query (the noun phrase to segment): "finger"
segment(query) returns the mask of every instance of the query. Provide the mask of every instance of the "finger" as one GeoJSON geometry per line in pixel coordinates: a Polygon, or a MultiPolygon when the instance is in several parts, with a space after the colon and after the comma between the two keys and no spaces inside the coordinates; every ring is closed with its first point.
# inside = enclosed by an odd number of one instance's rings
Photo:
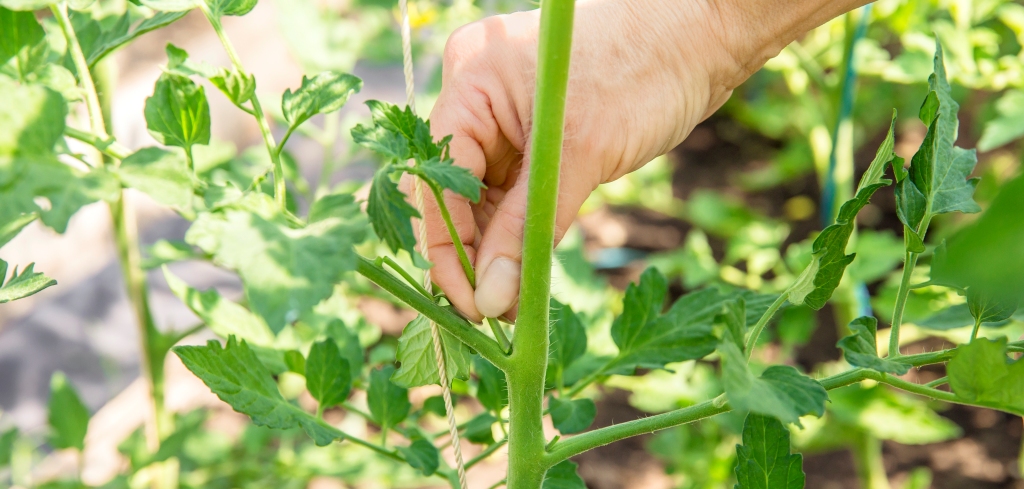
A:
{"type": "MultiPolygon", "coordinates": [[[[526,218],[528,172],[524,172],[498,205],[483,234],[477,249],[477,286],[475,294],[476,309],[485,317],[498,317],[509,311],[518,300],[521,278],[521,268],[524,226],[526,218]]],[[[581,178],[563,178],[567,172],[563,171],[563,177],[560,181],[555,227],[555,244],[559,242],[574,219],[582,205],[594,188],[589,179],[581,178]]]]}

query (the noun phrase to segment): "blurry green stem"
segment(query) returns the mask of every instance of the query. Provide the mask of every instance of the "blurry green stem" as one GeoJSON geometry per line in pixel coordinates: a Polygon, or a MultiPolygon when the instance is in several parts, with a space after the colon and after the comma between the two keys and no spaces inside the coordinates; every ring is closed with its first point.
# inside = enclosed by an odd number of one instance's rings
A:
{"type": "MultiPolygon", "coordinates": [[[[268,122],[258,97],[254,95],[251,100],[254,115],[259,127],[267,150],[273,164],[274,186],[274,194],[275,200],[281,209],[286,209],[286,187],[283,167],[280,157],[281,148],[276,144],[268,122]]],[[[240,73],[245,73],[244,68],[232,44],[226,34],[221,23],[220,18],[211,12],[206,2],[197,2],[198,6],[202,11],[218,36],[235,69],[240,73]]]]}
{"type": "Polygon", "coordinates": [[[749,359],[760,335],[768,323],[779,309],[787,300],[789,296],[788,291],[781,294],[769,307],[752,329],[745,346],[747,359],[749,359]]]}
{"type": "Polygon", "coordinates": [[[122,160],[128,157],[133,152],[115,141],[113,137],[102,138],[96,134],[77,129],[67,125],[64,130],[65,135],[72,138],[86,143],[112,158],[122,160]]]}
{"type": "Polygon", "coordinates": [[[980,328],[982,322],[980,314],[975,320],[974,326],[970,338],[970,342],[972,342],[977,338],[980,328]]]}
{"type": "Polygon", "coordinates": [[[84,90],[86,103],[89,116],[91,131],[102,139],[106,139],[108,135],[104,122],[102,109],[97,91],[86,59],[68,14],[66,1],[61,1],[50,6],[53,13],[66,39],[69,52],[76,69],[78,77],[84,90]]]}
{"type": "Polygon", "coordinates": [[[865,432],[861,432],[854,436],[851,450],[862,489],[889,489],[890,485],[884,467],[882,455],[882,441],[865,432]]]}
{"type": "Polygon", "coordinates": [[[507,437],[492,444],[483,451],[480,454],[466,462],[464,467],[467,470],[473,466],[489,457],[496,451],[508,442],[507,437]]]}
{"type": "Polygon", "coordinates": [[[923,384],[927,387],[935,388],[949,382],[948,376],[944,376],[939,378],[925,384],[923,384]]]}
{"type": "Polygon", "coordinates": [[[324,125],[321,138],[316,139],[323,147],[324,153],[320,177],[317,183],[314,198],[318,198],[329,190],[331,176],[334,170],[336,146],[337,142],[338,126],[340,117],[339,113],[336,111],[324,115],[324,125]]]}

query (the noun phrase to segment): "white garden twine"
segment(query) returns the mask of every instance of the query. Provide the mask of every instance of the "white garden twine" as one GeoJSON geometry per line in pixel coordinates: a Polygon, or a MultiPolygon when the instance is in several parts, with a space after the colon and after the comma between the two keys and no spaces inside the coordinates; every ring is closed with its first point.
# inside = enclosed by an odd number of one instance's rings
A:
{"type": "MultiPolygon", "coordinates": [[[[467,484],[464,463],[461,451],[459,434],[451,397],[450,379],[447,373],[446,363],[443,350],[443,344],[438,325],[431,319],[430,327],[438,373],[456,462],[456,468],[461,489],[467,489],[467,484]]],[[[411,48],[411,33],[407,0],[399,0],[401,15],[401,31],[403,54],[403,63],[407,104],[415,114],[414,75],[411,48]]],[[[424,199],[421,179],[413,177],[413,184],[417,209],[421,217],[419,224],[419,234],[420,252],[424,259],[429,261],[424,199]]],[[[423,283],[426,290],[431,290],[430,270],[426,269],[424,273],[423,283]]]]}

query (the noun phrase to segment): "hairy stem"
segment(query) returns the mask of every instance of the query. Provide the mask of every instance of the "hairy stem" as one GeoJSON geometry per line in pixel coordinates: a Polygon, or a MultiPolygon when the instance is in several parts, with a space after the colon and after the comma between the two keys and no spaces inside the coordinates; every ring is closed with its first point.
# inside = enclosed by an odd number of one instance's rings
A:
{"type": "Polygon", "coordinates": [[[970,342],[972,342],[977,338],[980,328],[982,322],[980,314],[975,320],[975,321],[970,338],[970,342]]]}
{"type": "Polygon", "coordinates": [[[746,356],[748,361],[760,335],[768,323],[775,314],[787,300],[789,296],[788,291],[781,294],[770,306],[754,326],[746,342],[746,356]]]}
{"type": "Polygon", "coordinates": [[[510,358],[503,352],[498,344],[450,309],[434,304],[432,297],[427,297],[403,283],[402,280],[392,275],[372,261],[359,256],[357,266],[357,272],[431,320],[459,340],[478,352],[481,356],[503,371],[510,369],[510,358]]]}
{"type": "Polygon", "coordinates": [[[424,183],[430,188],[434,196],[441,215],[452,240],[464,272],[471,286],[475,288],[476,284],[475,279],[475,273],[472,265],[469,260],[461,239],[458,234],[444,199],[442,189],[431,181],[423,179],[424,183]]]}
{"type": "Polygon", "coordinates": [[[67,2],[63,1],[51,5],[51,9],[66,39],[68,48],[78,76],[85,93],[85,97],[90,123],[90,130],[102,139],[106,139],[108,135],[104,122],[102,108],[96,88],[86,59],[68,14],[67,2]]]}
{"type": "Polygon", "coordinates": [[[425,296],[433,298],[433,296],[401,266],[391,258],[387,256],[382,256],[377,259],[378,265],[385,264],[403,277],[408,284],[425,296]]]}
{"type": "MultiPolygon", "coordinates": [[[[259,126],[261,134],[273,165],[274,187],[274,199],[281,209],[286,209],[286,188],[283,167],[280,157],[280,149],[276,143],[258,97],[254,95],[251,100],[254,116],[259,126]]],[[[220,18],[213,14],[205,2],[197,3],[216,33],[230,59],[233,66],[239,73],[245,73],[244,68],[232,44],[226,34],[221,23],[220,18]]]]}
{"type": "Polygon", "coordinates": [[[569,72],[575,0],[542,0],[539,39],[536,90],[534,104],[534,123],[532,128],[526,216],[524,231],[521,287],[518,318],[512,341],[511,368],[506,371],[510,408],[508,487],[512,489],[539,489],[547,469],[542,417],[545,374],[547,364],[551,271],[563,135],[566,94],[569,72]]]}
{"type": "Polygon", "coordinates": [[[888,352],[889,358],[895,358],[899,356],[899,346],[900,328],[902,323],[904,311],[910,290],[910,284],[911,276],[917,260],[917,254],[907,251],[905,257],[905,262],[892,319],[891,324],[888,352]]]}

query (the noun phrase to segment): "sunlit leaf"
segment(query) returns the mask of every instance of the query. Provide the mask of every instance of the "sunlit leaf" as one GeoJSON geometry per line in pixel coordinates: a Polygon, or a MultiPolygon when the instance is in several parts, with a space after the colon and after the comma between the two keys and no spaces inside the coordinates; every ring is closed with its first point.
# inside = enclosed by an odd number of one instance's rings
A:
{"type": "Polygon", "coordinates": [[[48,406],[49,425],[52,431],[48,441],[53,447],[59,449],[74,448],[80,450],[84,450],[84,443],[90,416],[89,412],[75,389],[62,372],[57,372],[52,375],[50,386],[50,398],[48,406]]]}
{"type": "Polygon", "coordinates": [[[274,334],[262,319],[238,304],[224,298],[213,288],[201,292],[189,286],[165,267],[163,271],[169,288],[173,293],[217,335],[226,338],[234,336],[252,345],[268,347],[274,344],[274,334]]]}
{"type": "Polygon", "coordinates": [[[190,152],[192,146],[198,144],[210,144],[210,111],[204,89],[187,77],[174,73],[164,72],[155,84],[153,95],[147,98],[144,111],[147,126],[151,135],[159,142],[166,145],[180,147],[190,152]]]}
{"type": "MultiPolygon", "coordinates": [[[[397,385],[408,388],[432,384],[440,385],[440,380],[429,318],[420,315],[408,324],[403,331],[398,343],[397,360],[401,364],[391,380],[397,385]]],[[[469,379],[471,350],[463,343],[452,336],[442,328],[439,332],[442,339],[446,372],[450,380],[455,379],[469,379]]]]}
{"type": "Polygon", "coordinates": [[[946,367],[951,389],[960,398],[968,402],[989,407],[1018,415],[1024,415],[1024,361],[1012,361],[1007,357],[1006,350],[1007,342],[1006,338],[991,340],[984,338],[978,338],[969,344],[958,347],[956,354],[946,367]]]}
{"type": "Polygon", "coordinates": [[[193,182],[183,154],[179,152],[153,147],[141,149],[124,159],[116,170],[118,176],[125,186],[142,191],[158,202],[178,209],[191,211],[193,192],[193,182]]]}
{"type": "Polygon", "coordinates": [[[341,108],[352,94],[357,93],[362,87],[362,80],[352,75],[332,72],[323,72],[312,78],[303,77],[301,85],[294,93],[289,89],[285,91],[282,100],[282,111],[286,119],[292,127],[296,127],[315,115],[333,112],[341,108]]]}
{"type": "Polygon", "coordinates": [[[12,272],[9,279],[5,282],[6,275],[8,268],[8,263],[0,258],[0,304],[27,297],[37,293],[47,288],[57,284],[57,281],[33,270],[35,264],[31,263],[19,274],[16,266],[12,272]]]}
{"type": "Polygon", "coordinates": [[[786,423],[795,423],[799,425],[799,417],[812,414],[820,417],[824,412],[827,393],[818,382],[800,373],[794,367],[779,365],[771,366],[756,378],[748,368],[746,358],[737,346],[732,341],[725,341],[718,347],[722,358],[722,379],[727,397],[731,406],[736,409],[772,416],[786,423]]]}
{"type": "Polygon", "coordinates": [[[341,432],[284,399],[270,373],[244,341],[240,342],[232,337],[224,348],[218,341],[210,341],[204,346],[180,346],[173,349],[188,369],[199,378],[221,399],[237,411],[250,417],[256,425],[277,429],[288,429],[300,427],[311,437],[318,446],[324,446],[342,437],[341,432]]]}
{"type": "Polygon", "coordinates": [[[417,169],[427,178],[435,182],[441,187],[452,191],[469,199],[474,203],[480,202],[481,188],[485,188],[482,182],[466,168],[454,165],[452,159],[441,160],[437,158],[432,158],[421,162],[417,165],[417,169]]]}

